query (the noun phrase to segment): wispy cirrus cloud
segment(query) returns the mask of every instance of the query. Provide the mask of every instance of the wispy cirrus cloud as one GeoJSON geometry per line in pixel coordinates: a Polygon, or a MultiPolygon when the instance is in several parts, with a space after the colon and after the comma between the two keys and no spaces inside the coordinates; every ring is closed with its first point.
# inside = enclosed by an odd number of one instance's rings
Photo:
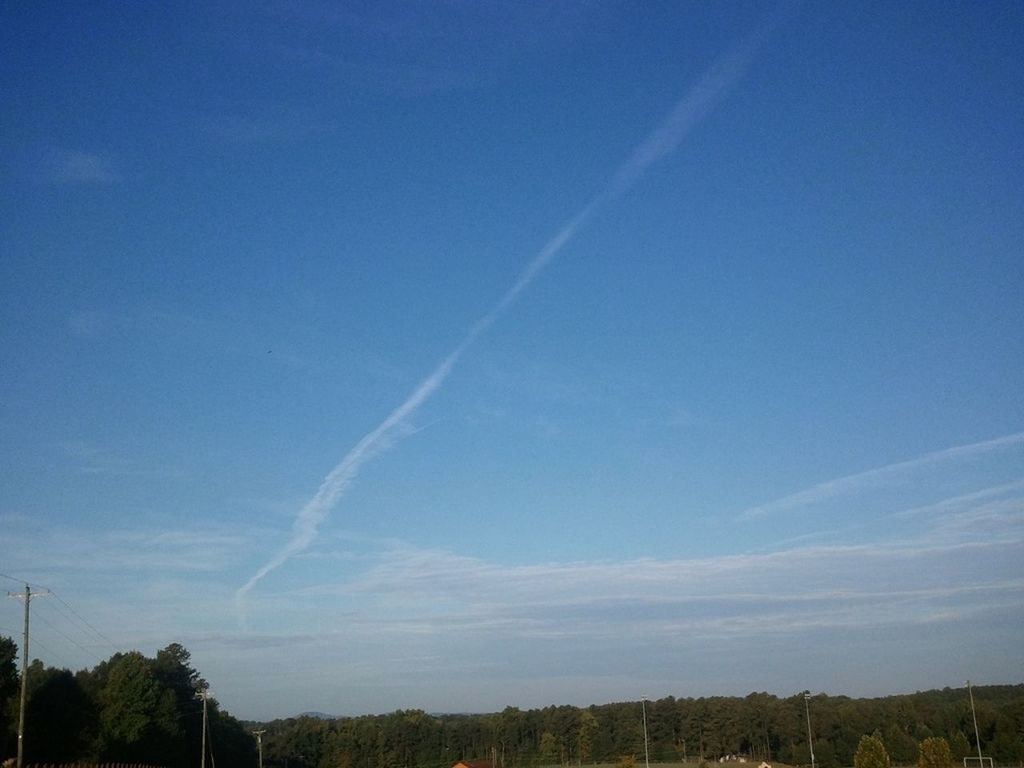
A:
{"type": "Polygon", "coordinates": [[[893,514],[893,517],[904,518],[923,516],[933,516],[945,513],[954,513],[965,505],[976,502],[1014,496],[1024,490],[1024,478],[1014,481],[981,489],[951,497],[929,504],[903,510],[893,514]]]}
{"type": "Polygon", "coordinates": [[[799,544],[771,552],[723,554],[715,557],[506,565],[455,552],[417,548],[392,541],[380,543],[380,551],[351,578],[266,597],[269,605],[299,601],[311,605],[344,604],[354,611],[345,621],[388,636],[401,632],[443,633],[455,626],[468,631],[533,636],[539,633],[584,638],[596,635],[625,638],[642,626],[645,633],[667,636],[679,631],[744,637],[767,631],[784,634],[802,626],[834,629],[959,620],[979,612],[1000,612],[1024,602],[1024,574],[1017,561],[1024,539],[1024,493],[1017,491],[993,506],[988,499],[950,498],[943,511],[914,534],[897,539],[891,537],[854,545],[799,544]]]}
{"type": "Polygon", "coordinates": [[[15,572],[30,575],[38,572],[38,563],[45,563],[49,576],[35,575],[31,579],[43,583],[64,579],[66,574],[108,574],[122,579],[128,578],[137,584],[171,575],[184,575],[219,571],[238,561],[240,551],[252,543],[252,535],[226,526],[196,527],[188,531],[162,527],[130,527],[111,529],[98,524],[90,527],[50,526],[41,531],[28,520],[21,523],[5,514],[0,521],[6,523],[6,566],[15,572]]]}
{"type": "Polygon", "coordinates": [[[764,504],[747,508],[738,515],[739,520],[749,520],[810,506],[843,496],[848,496],[895,483],[922,469],[966,461],[999,451],[1010,450],[1024,445],[1024,431],[988,440],[957,446],[928,453],[913,459],[890,464],[823,482],[764,504]]]}
{"type": "Polygon", "coordinates": [[[110,325],[110,317],[108,313],[92,310],[82,310],[72,313],[67,322],[68,329],[74,337],[90,341],[98,340],[110,325]]]}
{"type": "Polygon", "coordinates": [[[200,118],[200,125],[203,130],[229,142],[239,144],[263,144],[304,140],[329,134],[333,129],[331,125],[313,116],[282,105],[258,105],[222,114],[200,118]]]}
{"type": "Polygon", "coordinates": [[[476,88],[490,81],[512,61],[523,57],[525,51],[538,51],[567,45],[591,26],[606,23],[615,10],[601,5],[519,2],[488,6],[488,13],[480,13],[477,7],[457,3],[423,7],[407,4],[376,4],[371,8],[305,5],[283,11],[310,31],[301,42],[272,43],[266,48],[271,55],[287,63],[306,68],[315,68],[325,76],[338,78],[355,87],[414,96],[423,94],[476,88]]]}
{"type": "Polygon", "coordinates": [[[57,442],[57,447],[70,460],[75,471],[88,475],[101,475],[117,477],[132,477],[153,479],[164,478],[179,478],[184,474],[181,470],[171,467],[144,464],[134,457],[127,446],[113,446],[82,439],[68,439],[57,442]]]}
{"type": "MultiPolygon", "coordinates": [[[[1024,542],[1024,487],[959,494],[916,516],[917,531],[899,538],[885,535],[860,544],[796,544],[768,552],[729,552],[718,556],[509,564],[471,553],[418,547],[401,541],[348,534],[325,536],[302,556],[314,558],[321,583],[251,595],[257,627],[240,633],[223,609],[232,592],[230,578],[246,567],[243,554],[272,532],[217,525],[186,532],[157,527],[110,531],[65,528],[49,530],[43,538],[25,535],[33,520],[0,519],[11,536],[5,570],[31,569],[44,549],[49,570],[30,579],[90,596],[116,589],[131,612],[115,615],[113,607],[96,606],[117,641],[152,650],[174,639],[186,645],[232,709],[245,700],[253,666],[269,666],[281,681],[309,680],[325,704],[295,700],[294,707],[334,711],[331,689],[378,685],[385,671],[403,671],[412,706],[447,706],[423,695],[423,686],[445,697],[481,676],[496,681],[507,700],[472,704],[475,708],[558,699],[558,686],[570,676],[587,677],[591,700],[609,700],[642,680],[669,680],[676,689],[691,690],[702,678],[679,661],[697,655],[703,668],[727,670],[741,658],[808,652],[819,639],[830,651],[816,675],[845,693],[849,684],[834,681],[837,642],[847,665],[871,665],[878,636],[911,638],[935,650],[936,664],[950,664],[979,621],[985,623],[992,658],[986,662],[996,677],[1024,630],[1018,619],[1024,600],[1024,575],[1018,557],[1024,542]],[[280,647],[303,649],[281,660],[280,647]]],[[[744,690],[786,686],[786,675],[753,665],[744,690]]],[[[59,650],[59,640],[41,633],[44,642],[59,650]]],[[[706,690],[721,691],[711,679],[706,690]]],[[[817,668],[805,657],[802,668],[817,668]]]]}
{"type": "MultiPolygon", "coordinates": [[[[326,678],[350,691],[366,687],[371,698],[385,669],[406,681],[389,692],[387,707],[407,687],[410,705],[425,706],[421,686],[429,687],[426,706],[451,707],[461,688],[486,681],[499,692],[494,701],[473,700],[473,708],[499,709],[509,703],[537,706],[564,699],[569,686],[584,682],[580,703],[616,699],[642,685],[672,692],[722,693],[722,681],[739,672],[743,681],[732,693],[796,688],[795,667],[812,686],[858,695],[890,693],[892,676],[910,661],[891,647],[879,658],[878,640],[915,650],[919,680],[904,685],[934,685],[961,673],[963,651],[978,625],[986,626],[986,659],[972,666],[973,674],[999,679],[1019,655],[1024,582],[1018,556],[1024,541],[1024,498],[1018,493],[1015,510],[990,519],[1000,535],[984,527],[950,536],[944,525],[986,515],[977,505],[961,504],[915,538],[853,545],[804,545],[766,553],[695,558],[506,564],[459,552],[423,549],[391,541],[336,581],[279,592],[264,591],[252,597],[261,621],[250,645],[238,646],[237,635],[206,636],[200,644],[212,657],[256,659],[287,644],[303,650],[273,672],[285,679],[310,679],[321,692],[326,678]]],[[[345,704],[323,692],[325,712],[345,704]]]]}
{"type": "Polygon", "coordinates": [[[105,153],[55,148],[50,148],[44,155],[41,178],[48,183],[67,185],[103,185],[120,181],[120,175],[116,170],[111,156],[105,153]]]}

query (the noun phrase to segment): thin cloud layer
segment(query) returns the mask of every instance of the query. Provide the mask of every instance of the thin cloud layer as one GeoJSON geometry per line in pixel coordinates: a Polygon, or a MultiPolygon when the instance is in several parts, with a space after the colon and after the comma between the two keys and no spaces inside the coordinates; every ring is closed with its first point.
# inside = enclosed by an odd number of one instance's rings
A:
{"type": "Polygon", "coordinates": [[[1018,487],[994,504],[984,491],[945,500],[917,534],[894,539],[890,537],[860,544],[794,546],[767,553],[734,553],[698,558],[506,565],[455,552],[384,542],[376,558],[352,578],[266,597],[267,606],[287,603],[299,597],[317,607],[337,600],[356,607],[357,623],[386,631],[442,632],[451,625],[516,632],[608,631],[614,635],[638,620],[659,634],[673,631],[682,621],[694,632],[703,626],[717,633],[730,626],[741,632],[756,629],[762,622],[803,623],[834,627],[866,623],[930,621],[1012,605],[1024,595],[1024,574],[1017,563],[1017,553],[1024,540],[1024,496],[1018,487]],[[567,631],[561,623],[568,619],[576,629],[567,631]]]}
{"type": "MultiPolygon", "coordinates": [[[[984,664],[998,670],[1012,652],[1019,608],[1024,602],[1024,575],[1018,561],[1024,538],[1024,494],[1016,490],[989,489],[944,500],[913,535],[858,544],[793,546],[767,553],[733,553],[710,557],[509,565],[446,550],[427,550],[394,542],[379,542],[377,557],[353,576],[297,590],[259,596],[261,613],[291,612],[289,625],[306,626],[300,615],[317,616],[318,635],[293,635],[305,657],[327,667],[337,664],[347,690],[375,683],[382,667],[400,670],[446,694],[467,681],[492,680],[506,698],[493,704],[497,709],[509,701],[544,703],[571,681],[587,678],[593,700],[609,700],[648,679],[674,692],[708,686],[703,692],[722,693],[714,677],[746,659],[771,657],[779,663],[802,648],[801,666],[818,687],[829,687],[823,669],[878,667],[878,673],[861,678],[865,693],[874,690],[905,660],[897,651],[877,659],[877,638],[905,638],[906,648],[932,649],[935,664],[921,664],[922,678],[961,667],[949,650],[970,643],[971,626],[984,625],[991,654],[984,664]],[[816,642],[823,648],[843,647],[842,657],[815,658],[816,642]],[[699,655],[700,670],[684,662],[699,655]]],[[[771,665],[743,669],[748,689],[782,689],[797,684],[771,665]]],[[[233,637],[204,638],[212,654],[238,652],[233,637]]],[[[283,636],[264,631],[244,653],[256,655],[262,642],[273,648],[283,636]]],[[[305,675],[308,664],[295,664],[289,674],[305,675]]]]}
{"type": "MultiPolygon", "coordinates": [[[[469,554],[359,536],[324,537],[300,560],[314,559],[317,573],[336,572],[335,579],[285,591],[262,591],[250,597],[259,626],[240,636],[222,607],[230,595],[224,575],[238,572],[239,554],[269,533],[265,531],[238,532],[225,525],[186,532],[158,529],[115,532],[63,529],[38,542],[61,567],[33,577],[62,591],[81,578],[113,590],[134,609],[131,615],[117,614],[117,604],[104,607],[93,592],[81,607],[122,646],[156,649],[172,638],[185,644],[228,700],[246,701],[247,670],[284,646],[302,651],[268,673],[281,684],[308,679],[328,703],[296,702],[293,706],[339,711],[345,704],[331,692],[380,682],[383,670],[406,672],[410,706],[442,707],[449,690],[479,679],[493,680],[507,699],[492,704],[562,701],[558,686],[578,677],[591,680],[584,688],[594,700],[612,700],[643,680],[659,681],[677,693],[701,684],[701,674],[677,661],[699,653],[707,669],[727,668],[725,649],[781,657],[798,647],[841,644],[849,664],[869,663],[877,636],[942,638],[946,664],[950,648],[963,647],[969,627],[984,624],[994,669],[1006,661],[1024,592],[1019,553],[1024,545],[1024,484],[1006,483],[907,510],[919,525],[916,533],[899,537],[883,536],[858,544],[788,546],[768,553],[731,552],[705,557],[508,564],[469,554]],[[441,699],[424,699],[424,684],[441,699]]],[[[25,534],[33,521],[5,518],[12,545],[25,559],[9,563],[20,571],[40,556],[25,534]]],[[[90,664],[41,623],[39,639],[70,666],[90,664]]],[[[772,689],[787,683],[753,667],[747,677],[749,688],[772,689]]]]}

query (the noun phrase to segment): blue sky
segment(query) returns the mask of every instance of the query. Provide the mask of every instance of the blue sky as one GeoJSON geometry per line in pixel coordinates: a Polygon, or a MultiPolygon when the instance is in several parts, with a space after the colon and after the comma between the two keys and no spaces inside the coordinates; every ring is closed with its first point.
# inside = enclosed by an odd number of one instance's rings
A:
{"type": "MultiPolygon", "coordinates": [[[[223,704],[242,718],[268,718],[310,709],[342,714],[396,710],[477,711],[658,696],[813,690],[869,696],[975,681],[1019,683],[1024,641],[1024,66],[1024,14],[1019,3],[295,3],[8,5],[0,13],[0,168],[0,573],[54,589],[65,602],[38,600],[35,657],[77,669],[119,650],[183,643],[223,704]]],[[[12,599],[0,608],[0,633],[18,633],[21,607],[12,599]]]]}

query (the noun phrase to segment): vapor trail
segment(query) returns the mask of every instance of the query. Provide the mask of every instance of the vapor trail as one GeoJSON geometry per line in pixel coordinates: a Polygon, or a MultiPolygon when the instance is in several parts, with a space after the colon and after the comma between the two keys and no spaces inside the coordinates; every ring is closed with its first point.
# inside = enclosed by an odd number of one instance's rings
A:
{"type": "Polygon", "coordinates": [[[667,117],[639,144],[597,195],[565,223],[529,262],[509,289],[468,331],[458,346],[377,427],[362,438],[324,479],[315,495],[297,514],[290,540],[237,591],[236,598],[240,608],[245,597],[260,580],[309,546],[316,537],[318,529],[367,461],[392,446],[407,429],[406,421],[441,387],[464,352],[512,305],[601,206],[614,200],[630,189],[654,163],[675,150],[685,136],[721,102],[747,69],[750,60],[770,30],[773,23],[731,48],[712,65],[674,106],[667,117]]]}
{"type": "Polygon", "coordinates": [[[999,450],[1024,444],[1024,431],[988,440],[934,451],[915,458],[890,464],[826,481],[759,506],[750,507],[737,516],[737,520],[749,520],[776,513],[784,512],[891,483],[913,471],[950,462],[970,459],[999,450]]]}

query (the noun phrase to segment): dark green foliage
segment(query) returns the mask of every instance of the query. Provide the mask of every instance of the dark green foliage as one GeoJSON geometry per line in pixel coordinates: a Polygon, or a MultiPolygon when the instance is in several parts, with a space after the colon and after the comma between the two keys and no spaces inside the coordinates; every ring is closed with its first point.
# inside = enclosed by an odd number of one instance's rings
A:
{"type": "MultiPolygon", "coordinates": [[[[309,717],[270,722],[263,738],[265,768],[448,768],[459,760],[496,759],[496,768],[538,768],[543,765],[580,766],[643,760],[642,703],[627,702],[588,707],[552,706],[532,711],[509,707],[500,713],[485,715],[433,715],[417,710],[334,720],[309,717]]],[[[184,647],[173,643],[151,659],[137,652],[121,654],[75,675],[34,662],[30,668],[26,752],[29,762],[50,763],[78,761],[155,763],[172,768],[193,768],[199,764],[202,704],[194,696],[202,682],[184,647]]],[[[742,756],[755,765],[761,760],[798,765],[810,765],[803,695],[781,698],[765,693],[753,693],[744,698],[661,699],[646,704],[651,762],[698,762],[712,764],[729,755],[742,756]]],[[[916,765],[926,752],[937,753],[924,768],[940,768],[945,758],[936,744],[947,738],[954,766],[963,756],[976,754],[970,706],[963,689],[946,689],[903,696],[859,700],[818,695],[809,701],[816,762],[822,768],[852,766],[866,734],[872,734],[896,764],[916,765]]],[[[983,752],[999,765],[1019,765],[1024,759],[1024,685],[974,688],[983,752]]],[[[210,738],[218,768],[256,768],[256,746],[250,728],[229,715],[211,698],[208,703],[210,738]]],[[[0,726],[6,727],[5,755],[13,754],[19,679],[13,662],[18,649],[10,639],[0,638],[0,726]]]]}
{"type": "MultiPolygon", "coordinates": [[[[201,748],[202,704],[195,699],[197,685],[206,685],[190,665],[189,653],[181,646],[173,643],[151,659],[136,651],[116,654],[91,670],[77,672],[45,667],[38,659],[29,666],[26,716],[25,763],[46,764],[82,762],[155,764],[173,768],[192,768],[199,763],[201,748]]],[[[234,718],[220,710],[215,699],[208,702],[209,729],[214,761],[219,768],[255,768],[257,747],[251,734],[234,718]]],[[[0,758],[15,752],[19,678],[13,664],[17,649],[9,639],[0,638],[0,724],[3,728],[0,758]]]]}
{"type": "Polygon", "coordinates": [[[28,763],[72,762],[84,756],[91,756],[91,745],[95,732],[94,708],[76,678],[67,670],[44,668],[41,662],[37,660],[30,665],[28,677],[29,684],[26,714],[25,758],[28,763]]]}
{"type": "Polygon", "coordinates": [[[174,693],[159,682],[153,668],[153,661],[136,652],[116,655],[109,663],[110,667],[106,672],[106,681],[99,694],[99,731],[98,750],[106,759],[118,762],[144,762],[150,752],[158,750],[163,753],[179,735],[177,711],[174,693]]]}
{"type": "Polygon", "coordinates": [[[174,737],[169,740],[165,747],[166,760],[169,765],[193,765],[200,749],[195,745],[201,745],[202,730],[202,703],[196,696],[198,690],[206,687],[206,683],[192,666],[189,652],[181,644],[173,643],[158,652],[151,665],[152,673],[157,684],[167,692],[175,712],[174,737]]]}
{"type": "MultiPolygon", "coordinates": [[[[561,706],[525,711],[511,706],[499,713],[484,715],[430,715],[418,710],[334,720],[303,718],[275,721],[264,726],[265,768],[450,768],[456,761],[497,758],[496,768],[537,768],[544,765],[583,766],[596,763],[616,764],[625,759],[644,760],[641,702],[629,702],[580,708],[561,706]]],[[[749,767],[762,761],[810,765],[803,695],[781,699],[764,692],[741,698],[660,699],[646,704],[651,762],[702,762],[717,766],[719,758],[731,755],[747,757],[749,767]]],[[[816,762],[822,768],[851,766],[864,734],[879,733],[878,741],[891,757],[890,737],[908,757],[903,764],[917,766],[919,740],[939,736],[966,743],[965,729],[974,734],[969,704],[963,688],[876,699],[855,699],[818,695],[809,700],[816,762]]],[[[999,765],[1019,765],[1024,724],[1024,685],[974,688],[984,751],[999,765]]]]}
{"type": "Polygon", "coordinates": [[[963,758],[971,753],[971,747],[970,743],[962,730],[957,730],[952,735],[950,741],[950,746],[954,761],[961,763],[963,758]]]}
{"type": "Polygon", "coordinates": [[[885,732],[884,744],[892,761],[899,765],[909,765],[914,763],[918,760],[919,748],[918,741],[894,722],[885,732]]]}
{"type": "MultiPolygon", "coordinates": [[[[210,737],[216,758],[216,768],[256,768],[257,764],[256,744],[252,733],[243,726],[241,722],[226,712],[221,710],[211,698],[210,705],[210,737]]],[[[194,768],[199,751],[194,748],[182,765],[194,768]]]]}
{"type": "Polygon", "coordinates": [[[16,750],[17,697],[19,684],[19,677],[15,661],[17,654],[17,646],[11,638],[5,637],[0,637],[0,758],[12,753],[16,750]]]}

